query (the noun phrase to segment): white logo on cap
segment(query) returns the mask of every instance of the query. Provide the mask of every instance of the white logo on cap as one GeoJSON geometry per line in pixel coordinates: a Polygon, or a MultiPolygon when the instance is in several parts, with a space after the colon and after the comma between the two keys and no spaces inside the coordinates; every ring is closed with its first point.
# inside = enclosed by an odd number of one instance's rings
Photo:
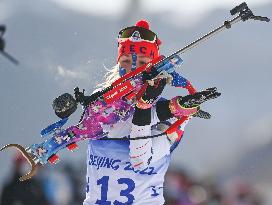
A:
{"type": "Polygon", "coordinates": [[[131,41],[134,42],[138,42],[142,40],[140,35],[139,31],[134,31],[134,32],[131,37],[131,41]]]}

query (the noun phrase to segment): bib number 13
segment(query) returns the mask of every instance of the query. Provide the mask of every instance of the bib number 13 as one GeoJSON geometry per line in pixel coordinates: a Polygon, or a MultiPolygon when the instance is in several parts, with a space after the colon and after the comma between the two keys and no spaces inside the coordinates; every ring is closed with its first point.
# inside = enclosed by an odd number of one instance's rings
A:
{"type": "MultiPolygon", "coordinates": [[[[126,184],[127,186],[127,188],[123,190],[120,191],[120,196],[123,196],[127,198],[127,201],[125,202],[121,202],[117,200],[116,199],[113,203],[113,205],[131,205],[133,202],[135,198],[134,197],[131,193],[134,189],[135,188],[135,184],[133,180],[129,178],[119,178],[117,181],[118,184],[126,184]]],[[[101,199],[97,199],[96,203],[94,204],[101,205],[110,205],[112,204],[110,200],[109,202],[107,199],[108,190],[109,176],[103,176],[103,177],[97,180],[97,185],[101,185],[101,199]]]]}

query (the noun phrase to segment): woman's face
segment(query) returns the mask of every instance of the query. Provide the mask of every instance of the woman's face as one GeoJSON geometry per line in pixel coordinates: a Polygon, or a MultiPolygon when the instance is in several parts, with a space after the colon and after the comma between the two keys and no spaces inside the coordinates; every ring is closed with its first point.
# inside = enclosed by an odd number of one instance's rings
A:
{"type": "MultiPolygon", "coordinates": [[[[120,66],[126,69],[126,73],[129,73],[131,71],[132,61],[132,55],[130,54],[124,54],[126,55],[122,55],[119,60],[120,66]]],[[[137,54],[137,58],[136,65],[137,68],[151,61],[152,59],[143,55],[144,54],[137,54]]]]}

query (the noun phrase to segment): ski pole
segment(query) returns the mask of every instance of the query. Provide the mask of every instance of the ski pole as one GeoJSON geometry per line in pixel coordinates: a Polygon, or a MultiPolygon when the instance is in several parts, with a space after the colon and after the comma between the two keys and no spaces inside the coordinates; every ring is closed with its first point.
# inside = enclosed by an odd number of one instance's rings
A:
{"type": "Polygon", "coordinates": [[[0,25],[0,53],[5,57],[10,60],[10,61],[16,65],[20,64],[19,63],[18,60],[17,60],[8,53],[5,50],[4,52],[5,45],[5,41],[3,37],[4,34],[6,30],[6,26],[4,25],[0,25]]]}
{"type": "Polygon", "coordinates": [[[0,51],[1,54],[8,59],[13,63],[16,65],[20,64],[19,63],[19,61],[17,60],[5,51],[1,50],[3,51],[0,51]]]}

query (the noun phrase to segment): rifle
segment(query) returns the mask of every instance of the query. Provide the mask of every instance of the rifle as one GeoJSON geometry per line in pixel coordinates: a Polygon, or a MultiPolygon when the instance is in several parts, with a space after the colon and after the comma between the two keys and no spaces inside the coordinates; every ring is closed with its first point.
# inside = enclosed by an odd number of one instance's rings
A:
{"type": "MultiPolygon", "coordinates": [[[[123,120],[128,119],[134,111],[133,103],[144,93],[148,80],[153,80],[164,77],[172,77],[172,85],[179,87],[181,86],[175,82],[174,78],[183,80],[184,86],[191,93],[196,92],[194,88],[180,75],[175,75],[174,68],[180,65],[182,61],[179,55],[194,47],[214,35],[226,29],[230,29],[232,25],[240,21],[245,21],[249,19],[268,22],[271,20],[267,17],[255,16],[245,3],[243,3],[230,10],[231,15],[238,15],[230,21],[225,21],[223,25],[219,27],[177,51],[167,57],[161,56],[142,66],[118,79],[108,87],[89,96],[84,96],[84,90],[80,93],[79,88],[75,88],[75,99],[71,95],[67,93],[61,96],[69,100],[63,101],[69,111],[67,116],[61,116],[62,111],[54,110],[62,119],[50,125],[41,131],[41,137],[53,135],[41,143],[32,145],[26,148],[18,144],[9,144],[1,148],[1,151],[9,147],[14,147],[20,151],[27,160],[31,166],[30,172],[19,178],[22,181],[29,179],[34,175],[37,169],[38,165],[44,165],[48,162],[54,164],[60,159],[56,154],[59,150],[66,148],[73,152],[77,147],[76,142],[87,139],[100,140],[117,140],[114,138],[105,138],[108,134],[103,131],[101,124],[106,125],[111,125],[123,120]],[[69,115],[75,111],[77,103],[84,105],[84,110],[82,118],[78,124],[64,129],[61,128],[68,120],[69,115]],[[144,73],[146,77],[146,81],[142,81],[141,77],[144,73]]],[[[141,137],[130,139],[123,140],[136,140],[160,136],[173,133],[181,123],[189,118],[185,116],[179,119],[170,127],[165,131],[157,135],[141,137]]]]}

